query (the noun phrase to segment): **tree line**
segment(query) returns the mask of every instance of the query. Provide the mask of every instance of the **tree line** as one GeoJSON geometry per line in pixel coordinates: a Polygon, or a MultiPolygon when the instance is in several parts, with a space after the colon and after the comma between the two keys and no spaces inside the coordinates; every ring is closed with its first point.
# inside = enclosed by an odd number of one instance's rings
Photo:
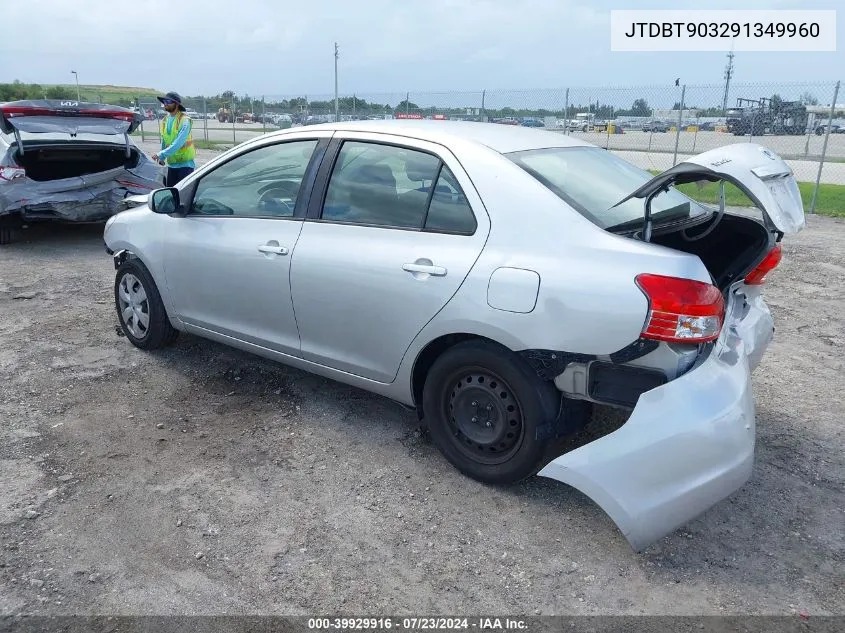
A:
{"type": "MultiPolygon", "coordinates": [[[[185,106],[200,112],[217,112],[220,108],[235,109],[237,113],[249,112],[259,115],[263,113],[285,113],[298,116],[306,114],[333,114],[335,110],[334,100],[308,100],[305,96],[282,100],[253,98],[248,95],[238,96],[231,90],[212,96],[185,96],[185,106]]],[[[478,109],[480,115],[491,118],[526,117],[542,118],[546,117],[573,118],[578,112],[592,112],[597,119],[612,119],[620,117],[651,117],[653,110],[646,99],[637,97],[627,109],[598,101],[586,103],[570,103],[567,109],[563,104],[556,108],[505,107],[493,108],[487,106],[482,110],[480,103],[469,108],[473,116],[478,109]]],[[[338,98],[338,108],[343,115],[371,116],[395,115],[404,113],[428,115],[467,116],[467,107],[447,107],[423,106],[408,100],[402,100],[395,104],[371,102],[354,96],[346,96],[338,98]]],[[[16,80],[11,83],[0,83],[0,102],[27,99],[76,99],[76,89],[68,86],[42,86],[38,84],[27,84],[16,80]]],[[[107,102],[122,107],[148,106],[155,102],[154,96],[146,94],[136,99],[129,95],[116,96],[107,94],[107,102]]],[[[725,115],[721,106],[700,107],[690,104],[684,104],[684,110],[696,110],[700,117],[720,117],[725,115]]],[[[812,94],[805,92],[799,99],[804,105],[816,105],[818,101],[812,94]]],[[[784,100],[776,94],[771,97],[772,104],[778,104],[784,100]]],[[[85,88],[83,97],[90,98],[91,89],[85,88]]],[[[678,110],[681,103],[675,102],[672,109],[678,110]]]]}

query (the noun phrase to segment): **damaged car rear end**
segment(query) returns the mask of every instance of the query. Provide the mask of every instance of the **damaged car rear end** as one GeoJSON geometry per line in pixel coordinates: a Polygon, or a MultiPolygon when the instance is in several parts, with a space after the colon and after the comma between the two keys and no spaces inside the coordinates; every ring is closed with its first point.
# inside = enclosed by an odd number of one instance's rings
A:
{"type": "MultiPolygon", "coordinates": [[[[804,214],[800,193],[789,166],[769,149],[745,142],[700,154],[640,185],[616,204],[605,206],[589,179],[555,183],[562,172],[553,160],[532,160],[540,155],[571,150],[546,150],[513,159],[609,234],[630,239],[627,256],[617,257],[614,274],[630,278],[644,302],[644,318],[638,340],[632,346],[603,357],[571,357],[554,377],[555,384],[567,398],[628,409],[631,415],[619,429],[552,460],[538,473],[579,488],[607,512],[637,551],[693,519],[741,487],[752,474],[755,444],[755,410],[751,377],[773,336],[774,321],[761,293],[767,276],[781,261],[781,239],[804,228],[804,214]],[[679,193],[673,186],[704,181],[721,183],[719,209],[708,208],[679,193]],[[725,208],[724,184],[735,185],[751,200],[759,215],[725,208]],[[594,214],[596,209],[607,209],[607,215],[594,214]]],[[[627,175],[637,169],[604,152],[595,159],[609,164],[603,172],[624,187],[627,175]]],[[[609,196],[619,193],[611,184],[609,196]]]]}
{"type": "Polygon", "coordinates": [[[128,109],[107,105],[45,100],[41,101],[19,101],[0,104],[0,244],[12,241],[24,225],[40,221],[100,222],[124,209],[126,196],[146,194],[161,185],[161,169],[132,142],[130,135],[141,124],[141,116],[128,109]]]}

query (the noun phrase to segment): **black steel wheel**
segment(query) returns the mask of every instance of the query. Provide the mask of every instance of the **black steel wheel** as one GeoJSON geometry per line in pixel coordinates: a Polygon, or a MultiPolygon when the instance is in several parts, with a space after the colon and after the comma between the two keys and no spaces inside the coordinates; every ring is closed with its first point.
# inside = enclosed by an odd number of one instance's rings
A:
{"type": "Polygon", "coordinates": [[[458,344],[448,349],[434,362],[427,375],[423,391],[423,411],[433,441],[448,461],[460,471],[476,480],[493,484],[512,484],[531,476],[543,466],[547,441],[537,438],[537,429],[551,420],[558,414],[561,396],[553,384],[541,380],[522,358],[503,347],[484,340],[474,340],[458,344]]]}
{"type": "Polygon", "coordinates": [[[479,367],[462,369],[452,374],[451,380],[453,387],[450,393],[448,389],[443,393],[445,413],[448,417],[450,428],[460,449],[468,458],[490,465],[505,463],[517,452],[523,439],[525,428],[522,410],[512,387],[498,375],[479,367]]]}

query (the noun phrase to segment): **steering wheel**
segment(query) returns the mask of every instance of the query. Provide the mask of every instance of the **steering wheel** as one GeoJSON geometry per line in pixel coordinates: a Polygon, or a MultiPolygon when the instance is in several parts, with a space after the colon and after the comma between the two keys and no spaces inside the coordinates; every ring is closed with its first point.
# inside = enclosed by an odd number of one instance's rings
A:
{"type": "Polygon", "coordinates": [[[203,215],[234,215],[234,209],[213,199],[207,199],[201,201],[200,205],[195,205],[193,211],[198,214],[203,215]]]}
{"type": "Polygon", "coordinates": [[[277,196],[296,198],[299,190],[299,183],[287,180],[281,180],[283,181],[273,182],[265,185],[258,190],[258,193],[263,200],[264,194],[272,191],[276,193],[277,196]]]}
{"type": "Polygon", "coordinates": [[[275,185],[262,188],[258,203],[258,208],[266,211],[270,215],[292,216],[294,212],[295,206],[296,192],[290,193],[291,187],[282,187],[275,185]]]}

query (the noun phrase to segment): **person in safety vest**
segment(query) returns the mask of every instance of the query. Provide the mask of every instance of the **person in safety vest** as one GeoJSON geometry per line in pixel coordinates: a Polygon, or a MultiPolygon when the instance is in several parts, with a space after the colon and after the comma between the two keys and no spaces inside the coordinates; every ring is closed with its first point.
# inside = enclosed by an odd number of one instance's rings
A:
{"type": "Polygon", "coordinates": [[[174,92],[169,92],[163,97],[158,97],[167,113],[160,123],[161,152],[152,155],[152,159],[158,162],[166,162],[167,170],[164,182],[166,187],[173,187],[195,170],[195,148],[192,136],[192,120],[186,115],[181,96],[174,92]]]}

